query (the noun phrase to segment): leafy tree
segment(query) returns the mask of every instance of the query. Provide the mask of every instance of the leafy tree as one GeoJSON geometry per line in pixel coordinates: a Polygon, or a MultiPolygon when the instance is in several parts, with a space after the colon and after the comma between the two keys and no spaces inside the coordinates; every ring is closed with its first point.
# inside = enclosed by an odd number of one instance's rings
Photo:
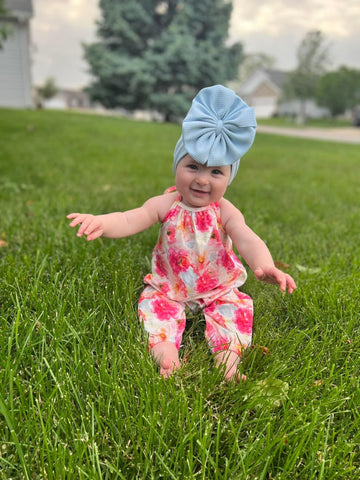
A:
{"type": "Polygon", "coordinates": [[[44,85],[38,88],[38,91],[40,95],[43,99],[50,99],[54,97],[57,93],[58,89],[56,85],[54,77],[50,77],[45,80],[44,85]]]}
{"type": "Polygon", "coordinates": [[[306,34],[297,51],[297,66],[295,70],[290,73],[288,82],[284,87],[286,98],[295,98],[300,100],[300,109],[298,119],[300,123],[304,122],[306,117],[305,106],[305,101],[315,97],[317,85],[319,78],[325,71],[329,61],[329,48],[325,43],[325,39],[320,31],[311,31],[306,34]]]}
{"type": "Polygon", "coordinates": [[[137,108],[154,109],[164,114],[168,121],[183,115],[188,109],[190,100],[199,89],[217,83],[224,83],[236,75],[242,52],[241,44],[236,44],[230,47],[226,45],[229,20],[232,7],[231,3],[220,0],[138,0],[100,0],[102,17],[98,24],[98,42],[85,46],[85,55],[94,79],[88,90],[92,99],[100,102],[108,108],[121,107],[132,110],[137,108]]]}
{"type": "Polygon", "coordinates": [[[36,102],[41,109],[43,100],[48,100],[52,98],[56,95],[58,91],[58,87],[56,85],[55,79],[52,77],[50,77],[45,80],[44,85],[37,88],[37,98],[36,102]]]}
{"type": "Polygon", "coordinates": [[[243,54],[240,66],[238,68],[237,74],[234,80],[227,83],[228,87],[236,91],[242,88],[243,83],[256,71],[260,69],[265,70],[270,70],[274,68],[276,61],[277,60],[273,57],[264,53],[258,52],[255,53],[243,54]]]}
{"type": "MultiPolygon", "coordinates": [[[[3,44],[7,37],[9,32],[7,27],[5,26],[7,25],[1,25],[0,23],[0,51],[3,47],[3,44]]],[[[1,21],[1,17],[5,16],[7,12],[7,10],[5,7],[4,0],[0,0],[0,19],[1,21]]]]}
{"type": "Polygon", "coordinates": [[[259,53],[246,54],[243,61],[240,66],[239,71],[239,76],[241,81],[245,81],[252,74],[259,69],[263,69],[268,70],[273,69],[276,63],[275,57],[268,55],[264,53],[258,52],[259,53]]]}
{"type": "Polygon", "coordinates": [[[318,104],[329,108],[332,116],[335,116],[344,113],[347,109],[355,107],[360,101],[360,71],[342,66],[337,71],[329,72],[320,77],[319,80],[316,92],[316,97],[318,104]]]}

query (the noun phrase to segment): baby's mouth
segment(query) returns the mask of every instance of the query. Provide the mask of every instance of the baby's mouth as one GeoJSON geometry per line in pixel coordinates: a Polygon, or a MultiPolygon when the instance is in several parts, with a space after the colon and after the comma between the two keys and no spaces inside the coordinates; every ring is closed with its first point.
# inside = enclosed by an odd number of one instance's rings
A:
{"type": "Polygon", "coordinates": [[[208,191],[200,189],[192,188],[191,187],[191,191],[192,191],[197,194],[202,195],[208,194],[210,192],[208,191]]]}

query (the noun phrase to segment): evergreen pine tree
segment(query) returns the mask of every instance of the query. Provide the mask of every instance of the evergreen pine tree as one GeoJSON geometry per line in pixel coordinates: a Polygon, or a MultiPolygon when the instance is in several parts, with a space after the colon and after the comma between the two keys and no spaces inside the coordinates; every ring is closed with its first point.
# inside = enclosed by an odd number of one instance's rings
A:
{"type": "Polygon", "coordinates": [[[232,7],[231,3],[220,0],[132,0],[100,0],[102,17],[98,24],[98,42],[85,46],[85,57],[89,64],[94,80],[89,89],[91,97],[109,108],[122,107],[130,110],[138,108],[145,109],[154,109],[164,114],[167,120],[182,117],[189,107],[190,101],[196,92],[203,87],[226,82],[236,75],[242,52],[241,44],[236,44],[230,47],[226,45],[229,20],[232,7]]]}

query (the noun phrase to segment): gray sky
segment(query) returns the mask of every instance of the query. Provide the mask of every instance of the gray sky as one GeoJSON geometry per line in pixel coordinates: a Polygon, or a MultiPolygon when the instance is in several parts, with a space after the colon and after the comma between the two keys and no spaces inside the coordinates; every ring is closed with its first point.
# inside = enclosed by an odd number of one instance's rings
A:
{"type": "MultiPolygon", "coordinates": [[[[276,68],[287,70],[296,67],[296,50],[301,40],[309,30],[321,30],[330,45],[330,55],[333,69],[343,64],[360,70],[360,0],[295,0],[233,0],[233,11],[230,27],[230,37],[242,43],[246,53],[263,52],[276,58],[276,68]]],[[[31,23],[31,31],[33,47],[33,79],[36,84],[41,84],[49,76],[55,77],[58,86],[72,88],[82,87],[88,83],[87,65],[83,58],[82,42],[91,43],[95,38],[95,21],[99,17],[98,0],[33,0],[35,15],[31,23]]]]}

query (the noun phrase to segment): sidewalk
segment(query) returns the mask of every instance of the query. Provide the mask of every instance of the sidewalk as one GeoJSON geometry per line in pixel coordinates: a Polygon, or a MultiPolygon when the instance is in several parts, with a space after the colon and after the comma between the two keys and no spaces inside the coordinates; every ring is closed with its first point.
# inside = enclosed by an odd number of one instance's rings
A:
{"type": "Polygon", "coordinates": [[[360,128],[354,127],[325,128],[305,127],[301,128],[281,127],[262,125],[258,125],[257,130],[260,133],[266,133],[285,136],[289,136],[337,142],[360,144],[360,128]]]}

